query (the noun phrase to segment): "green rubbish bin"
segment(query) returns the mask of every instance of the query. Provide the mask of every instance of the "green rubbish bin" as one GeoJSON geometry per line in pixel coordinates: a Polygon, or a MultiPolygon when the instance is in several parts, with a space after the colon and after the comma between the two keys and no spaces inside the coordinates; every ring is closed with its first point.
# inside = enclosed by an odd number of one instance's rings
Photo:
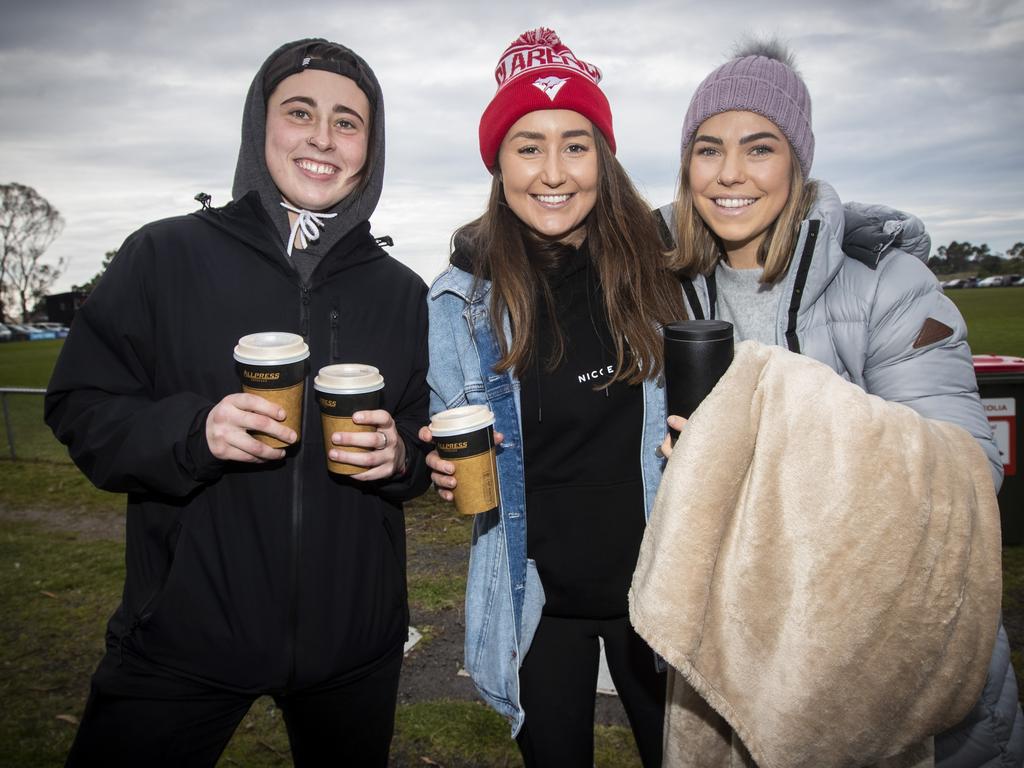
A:
{"type": "Polygon", "coordinates": [[[1004,467],[1004,479],[998,496],[1004,545],[1018,545],[1024,543],[1024,484],[1018,473],[1018,436],[1021,430],[1020,413],[1024,406],[1024,358],[994,355],[975,355],[973,359],[981,399],[992,428],[1004,467]]]}

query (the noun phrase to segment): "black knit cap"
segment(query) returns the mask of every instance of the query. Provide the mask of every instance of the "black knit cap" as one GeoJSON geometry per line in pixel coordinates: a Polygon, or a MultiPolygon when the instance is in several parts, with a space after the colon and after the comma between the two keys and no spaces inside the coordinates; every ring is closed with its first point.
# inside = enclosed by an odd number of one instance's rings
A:
{"type": "Polygon", "coordinates": [[[362,61],[347,49],[322,39],[312,39],[299,46],[284,51],[266,68],[263,84],[263,93],[265,102],[278,84],[291,75],[310,69],[327,71],[352,79],[364,93],[371,105],[376,103],[378,95],[372,79],[367,74],[362,61]]]}

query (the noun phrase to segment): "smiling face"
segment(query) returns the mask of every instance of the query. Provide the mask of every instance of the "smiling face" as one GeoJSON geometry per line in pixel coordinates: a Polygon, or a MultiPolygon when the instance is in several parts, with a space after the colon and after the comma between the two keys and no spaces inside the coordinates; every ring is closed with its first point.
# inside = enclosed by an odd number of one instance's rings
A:
{"type": "Polygon", "coordinates": [[[540,110],[526,114],[511,126],[500,146],[498,160],[505,198],[511,210],[535,233],[544,239],[567,242],[577,245],[586,237],[585,221],[597,201],[599,170],[592,123],[577,112],[566,110],[540,110]]]}
{"type": "Polygon", "coordinates": [[[787,140],[773,122],[757,114],[746,111],[727,111],[708,118],[696,131],[688,172],[689,183],[695,207],[705,223],[723,242],[730,265],[736,268],[756,268],[758,250],[768,231],[788,202],[792,177],[792,151],[787,140]]]}
{"type": "Polygon", "coordinates": [[[358,184],[367,157],[370,111],[368,98],[352,79],[323,70],[307,70],[283,79],[267,99],[265,154],[267,167],[284,200],[296,207],[314,211],[328,210],[349,194],[358,184]]]}

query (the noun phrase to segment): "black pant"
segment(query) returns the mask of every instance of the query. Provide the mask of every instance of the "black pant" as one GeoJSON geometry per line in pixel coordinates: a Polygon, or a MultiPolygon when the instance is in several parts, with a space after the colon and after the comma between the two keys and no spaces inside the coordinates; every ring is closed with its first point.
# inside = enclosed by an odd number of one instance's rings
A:
{"type": "Polygon", "coordinates": [[[645,768],[661,766],[666,675],[656,670],[653,652],[632,628],[627,617],[608,620],[575,619],[543,616],[520,672],[520,695],[526,718],[517,740],[526,768],[592,768],[595,696],[599,665],[599,637],[603,639],[608,667],[630,723],[645,768]]]}
{"type": "MultiPolygon", "coordinates": [[[[66,763],[70,767],[164,766],[182,768],[214,766],[256,696],[231,692],[168,674],[126,654],[108,652],[94,674],[84,715],[66,763]]],[[[337,765],[386,766],[393,729],[402,654],[398,654],[366,675],[340,685],[272,696],[282,713],[296,766],[337,765]]]]}

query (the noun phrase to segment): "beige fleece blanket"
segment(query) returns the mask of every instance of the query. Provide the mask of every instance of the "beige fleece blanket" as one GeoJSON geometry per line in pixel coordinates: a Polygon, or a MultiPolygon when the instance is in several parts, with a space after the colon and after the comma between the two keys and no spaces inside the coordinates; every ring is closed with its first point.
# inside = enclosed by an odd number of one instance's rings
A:
{"type": "Polygon", "coordinates": [[[777,348],[746,341],[738,346],[733,364],[684,429],[667,466],[642,546],[630,593],[630,615],[635,628],[674,669],[667,712],[665,765],[711,767],[756,764],[762,768],[932,764],[930,737],[963,719],[980,694],[994,642],[1001,599],[1001,553],[998,509],[987,461],[972,436],[957,426],[923,418],[910,408],[869,395],[814,360],[777,348]]]}

